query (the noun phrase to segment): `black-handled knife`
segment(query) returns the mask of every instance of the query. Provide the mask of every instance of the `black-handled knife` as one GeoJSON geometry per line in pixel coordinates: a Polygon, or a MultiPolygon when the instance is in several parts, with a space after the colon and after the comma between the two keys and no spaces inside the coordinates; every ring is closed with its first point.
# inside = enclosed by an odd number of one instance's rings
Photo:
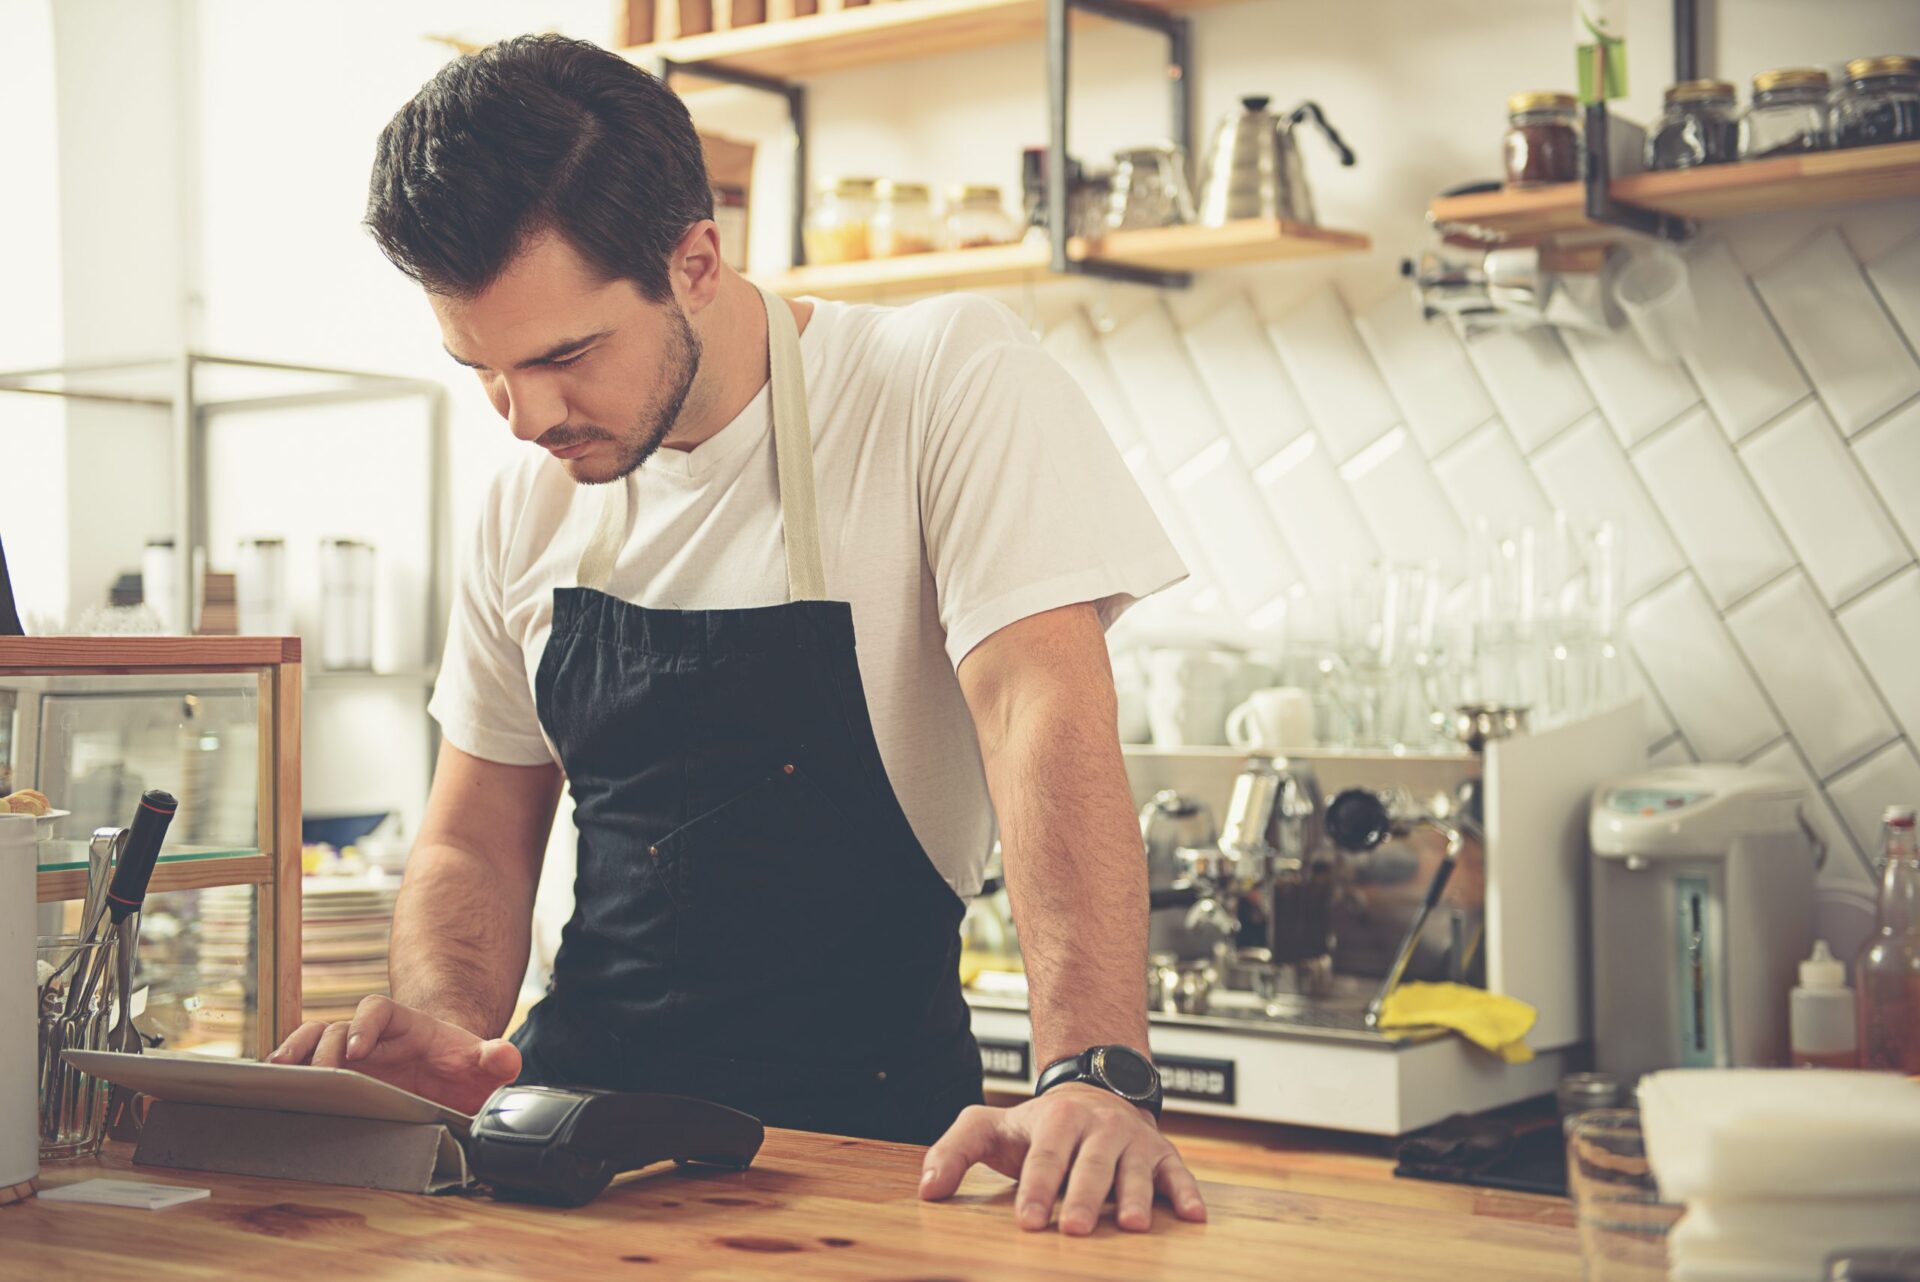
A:
{"type": "Polygon", "coordinates": [[[167,830],[177,809],[177,799],[163,790],[150,790],[143,795],[125,846],[116,863],[114,875],[107,893],[108,907],[113,921],[116,925],[141,909],[167,830]]]}

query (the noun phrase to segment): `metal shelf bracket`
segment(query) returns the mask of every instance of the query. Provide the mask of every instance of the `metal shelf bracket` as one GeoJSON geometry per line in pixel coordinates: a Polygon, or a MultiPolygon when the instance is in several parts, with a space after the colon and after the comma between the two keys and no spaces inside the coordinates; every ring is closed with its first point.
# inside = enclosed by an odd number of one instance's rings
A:
{"type": "Polygon", "coordinates": [[[809,192],[806,91],[800,83],[738,70],[715,64],[659,59],[658,77],[670,87],[673,76],[678,73],[778,96],[785,101],[794,139],[794,158],[791,199],[791,246],[792,264],[797,267],[806,263],[803,229],[809,192]]]}
{"type": "Polygon", "coordinates": [[[1171,138],[1188,158],[1193,154],[1190,96],[1191,62],[1190,25],[1185,17],[1127,0],[1047,0],[1047,59],[1049,128],[1046,181],[1047,222],[1050,244],[1050,268],[1054,273],[1086,275],[1161,288],[1186,288],[1192,283],[1192,273],[1154,270],[1098,260],[1076,260],[1069,257],[1067,136],[1068,130],[1070,40],[1069,17],[1074,10],[1163,34],[1168,42],[1171,138]]]}

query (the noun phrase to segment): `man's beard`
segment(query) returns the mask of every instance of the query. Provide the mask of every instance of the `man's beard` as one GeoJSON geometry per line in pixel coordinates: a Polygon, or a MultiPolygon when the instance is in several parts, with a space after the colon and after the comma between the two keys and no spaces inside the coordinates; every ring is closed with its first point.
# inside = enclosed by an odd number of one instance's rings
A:
{"type": "Polygon", "coordinates": [[[693,386],[702,355],[701,345],[686,318],[677,308],[669,308],[671,323],[658,393],[643,413],[642,421],[630,432],[618,435],[595,427],[580,430],[578,440],[607,440],[613,442],[617,456],[611,470],[604,474],[584,475],[574,469],[569,469],[576,483],[594,485],[619,481],[642,466],[660,447],[677,422],[693,386]]]}

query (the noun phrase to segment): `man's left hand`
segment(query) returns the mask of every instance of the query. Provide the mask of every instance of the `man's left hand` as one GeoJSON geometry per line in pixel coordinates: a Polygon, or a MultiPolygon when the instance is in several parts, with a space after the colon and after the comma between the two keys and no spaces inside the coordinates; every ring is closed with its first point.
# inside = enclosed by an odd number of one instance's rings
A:
{"type": "Polygon", "coordinates": [[[1046,1228],[1058,1202],[1060,1232],[1077,1236],[1091,1234],[1110,1195],[1116,1203],[1116,1222],[1122,1230],[1141,1232],[1151,1229],[1154,1194],[1165,1196],[1181,1220],[1204,1222],[1207,1212],[1195,1180],[1148,1112],[1099,1087],[1071,1082],[1012,1108],[969,1107],[926,1155],[920,1189],[923,1200],[941,1200],[955,1192],[967,1171],[980,1162],[1019,1182],[1014,1206],[1019,1225],[1028,1231],[1046,1228]]]}

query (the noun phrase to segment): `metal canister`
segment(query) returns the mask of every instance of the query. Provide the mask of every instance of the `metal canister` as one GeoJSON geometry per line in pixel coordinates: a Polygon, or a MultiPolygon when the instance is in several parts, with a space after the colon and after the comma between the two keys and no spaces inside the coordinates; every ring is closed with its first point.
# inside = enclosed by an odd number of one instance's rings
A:
{"type": "Polygon", "coordinates": [[[1556,1090],[1556,1102],[1559,1115],[1563,1121],[1584,1112],[1605,1109],[1632,1107],[1633,1101],[1623,1081],[1611,1073],[1584,1072],[1563,1076],[1556,1090]]]}

